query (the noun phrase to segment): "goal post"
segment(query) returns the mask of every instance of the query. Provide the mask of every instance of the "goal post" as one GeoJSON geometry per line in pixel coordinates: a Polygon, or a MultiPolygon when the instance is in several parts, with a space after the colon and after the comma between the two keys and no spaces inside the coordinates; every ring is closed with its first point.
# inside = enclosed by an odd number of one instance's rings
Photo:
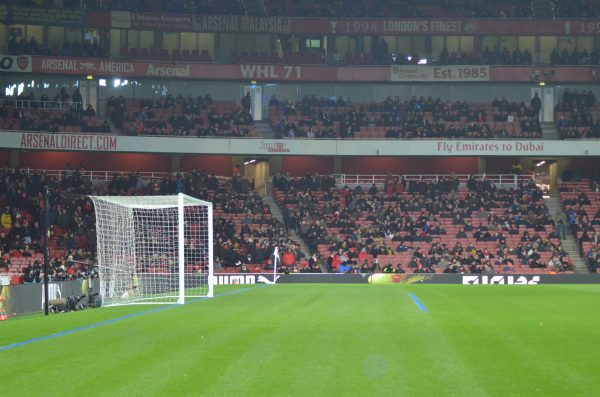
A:
{"type": "Polygon", "coordinates": [[[212,203],[181,194],[170,196],[90,196],[94,204],[96,219],[98,269],[100,281],[100,292],[103,306],[131,304],[183,304],[188,297],[213,297],[213,222],[212,203]]]}

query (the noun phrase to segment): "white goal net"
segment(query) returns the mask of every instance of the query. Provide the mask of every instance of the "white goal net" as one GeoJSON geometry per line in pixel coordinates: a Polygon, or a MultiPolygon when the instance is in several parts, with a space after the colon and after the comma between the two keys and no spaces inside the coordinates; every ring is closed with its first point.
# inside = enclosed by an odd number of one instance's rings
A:
{"type": "Polygon", "coordinates": [[[213,297],[213,267],[212,204],[183,194],[174,196],[91,196],[95,208],[96,220],[98,267],[100,280],[100,292],[103,306],[127,304],[147,304],[184,303],[186,297],[213,297]]]}

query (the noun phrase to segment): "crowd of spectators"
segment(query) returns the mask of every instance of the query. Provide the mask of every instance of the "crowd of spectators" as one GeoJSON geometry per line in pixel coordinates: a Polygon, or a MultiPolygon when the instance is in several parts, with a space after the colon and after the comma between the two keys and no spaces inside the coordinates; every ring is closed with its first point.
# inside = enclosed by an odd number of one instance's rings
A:
{"type": "Polygon", "coordinates": [[[153,99],[149,98],[138,100],[127,100],[121,96],[108,98],[107,103],[109,117],[122,132],[129,135],[158,135],[212,137],[241,137],[248,136],[253,129],[254,121],[249,110],[228,102],[218,110],[217,105],[209,95],[193,97],[179,94],[175,97],[168,95],[153,99]]]}
{"type": "MultiPolygon", "coordinates": [[[[156,0],[63,0],[61,4],[63,8],[94,10],[117,10],[155,12],[247,15],[251,13],[263,15],[311,17],[374,18],[453,18],[531,18],[535,16],[531,3],[514,0],[505,0],[498,2],[491,0],[427,0],[416,3],[403,0],[367,0],[360,2],[349,0],[341,0],[322,2],[311,0],[292,1],[288,0],[283,1],[271,0],[265,1],[257,8],[248,5],[245,0],[204,1],[200,0],[178,0],[163,2],[156,0]]],[[[55,2],[51,0],[4,0],[7,4],[49,7],[55,6],[55,2]]],[[[572,13],[575,9],[578,14],[588,9],[581,6],[587,2],[580,0],[578,7],[561,4],[566,2],[555,2],[556,14],[572,13]]]]}
{"type": "Polygon", "coordinates": [[[555,18],[600,18],[600,10],[597,6],[596,2],[592,0],[552,0],[552,6],[555,18]]]}
{"type": "Polygon", "coordinates": [[[27,283],[39,282],[43,277],[41,252],[43,244],[43,224],[41,215],[44,208],[42,189],[45,185],[50,186],[51,280],[67,280],[97,275],[95,260],[95,219],[92,202],[85,196],[90,194],[115,195],[167,195],[182,192],[197,198],[211,201],[214,205],[214,257],[216,270],[259,271],[273,269],[273,253],[276,246],[282,254],[281,272],[320,272],[319,262],[309,260],[298,244],[287,236],[284,226],[271,216],[269,208],[251,186],[242,177],[222,178],[196,171],[173,174],[161,179],[149,180],[142,178],[139,173],[115,174],[112,179],[104,183],[92,183],[84,168],[74,169],[68,164],[61,177],[50,177],[41,171],[4,169],[0,173],[0,272],[11,270],[11,261],[22,263],[23,281],[27,283]]]}
{"type": "Polygon", "coordinates": [[[585,49],[579,51],[576,49],[574,49],[570,52],[565,48],[559,51],[556,47],[550,54],[549,65],[600,65],[600,55],[597,51],[593,50],[589,52],[585,49]]]}
{"type": "Polygon", "coordinates": [[[579,50],[575,49],[570,51],[565,48],[561,50],[555,48],[550,54],[548,61],[542,62],[535,57],[528,49],[515,49],[511,51],[506,48],[495,47],[491,49],[487,46],[483,51],[459,52],[450,52],[446,49],[442,50],[437,56],[431,59],[427,56],[408,52],[389,52],[389,46],[385,39],[375,36],[372,43],[370,52],[347,53],[343,57],[338,54],[333,54],[333,63],[343,65],[419,65],[423,62],[422,58],[426,58],[427,64],[446,65],[502,65],[513,66],[538,64],[557,65],[600,65],[600,54],[596,51],[579,50]]]}
{"type": "MultiPolygon", "coordinates": [[[[533,56],[527,49],[523,50],[516,49],[511,52],[505,48],[501,50],[496,47],[491,51],[487,46],[482,52],[450,52],[446,49],[442,50],[436,59],[428,59],[426,63],[433,63],[439,65],[529,65],[533,64],[533,56]]],[[[424,57],[416,53],[392,52],[388,51],[388,45],[385,39],[375,37],[370,53],[366,53],[346,54],[345,58],[336,57],[335,60],[338,64],[361,65],[419,65],[424,57]]]]}
{"type": "Polygon", "coordinates": [[[600,178],[595,179],[571,182],[566,182],[559,187],[561,198],[567,218],[567,228],[573,233],[579,244],[582,253],[591,271],[596,273],[600,266],[600,178]]]}
{"type": "Polygon", "coordinates": [[[109,1],[97,1],[97,8],[108,10],[120,10],[133,11],[156,12],[183,13],[217,14],[226,15],[246,15],[246,9],[245,0],[222,0],[216,1],[194,0],[174,0],[170,1],[150,0],[111,0],[109,1]]]}
{"type": "Polygon", "coordinates": [[[295,104],[288,100],[280,100],[274,96],[270,101],[272,126],[278,138],[293,138],[297,137],[318,138],[354,138],[366,127],[381,127],[386,129],[385,138],[401,138],[405,139],[442,137],[455,138],[537,138],[541,136],[541,127],[538,119],[539,109],[530,104],[510,102],[503,98],[494,100],[490,115],[482,106],[461,101],[444,101],[439,98],[414,97],[404,101],[397,97],[389,97],[381,102],[354,104],[347,98],[317,98],[313,96],[305,96],[302,100],[295,104]],[[518,129],[508,130],[505,125],[509,119],[518,122],[518,129]]]}
{"type": "Polygon", "coordinates": [[[346,272],[370,272],[376,270],[387,272],[400,272],[406,268],[414,272],[495,272],[500,269],[511,271],[518,265],[555,271],[573,271],[573,265],[558,241],[558,233],[542,200],[542,193],[533,182],[523,183],[516,188],[499,189],[487,180],[469,179],[465,188],[459,188],[458,180],[450,176],[434,182],[412,181],[390,175],[382,188],[373,184],[368,190],[360,187],[336,189],[332,177],[306,174],[303,178],[291,178],[285,175],[277,175],[273,182],[284,210],[284,219],[288,227],[298,231],[313,250],[325,246],[327,265],[331,271],[346,272]],[[409,251],[410,255],[406,263],[389,264],[380,262],[379,258],[409,251]],[[450,237],[444,227],[450,223],[458,228],[455,236],[450,237]],[[510,236],[519,236],[519,242],[511,247],[507,242],[510,236]],[[494,250],[484,243],[494,244],[494,250]],[[448,244],[447,239],[456,243],[448,244]]]}
{"type": "Polygon", "coordinates": [[[596,138],[600,138],[600,120],[597,116],[597,112],[595,108],[596,102],[595,96],[591,90],[578,92],[577,90],[573,90],[566,88],[559,103],[555,107],[555,123],[561,139],[596,138]]]}
{"type": "Polygon", "coordinates": [[[472,64],[495,65],[531,65],[533,62],[532,54],[526,49],[522,50],[516,49],[511,52],[504,48],[501,51],[497,46],[492,50],[487,46],[482,52],[478,53],[474,52],[470,53],[449,53],[445,48],[439,55],[438,61],[440,65],[455,64],[472,64]]]}
{"type": "Polygon", "coordinates": [[[55,45],[50,47],[45,43],[38,43],[36,39],[32,36],[28,41],[26,37],[20,38],[13,34],[9,36],[6,51],[6,55],[30,55],[53,56],[78,57],[95,58],[108,57],[108,52],[105,46],[101,46],[97,40],[83,40],[80,42],[75,41],[65,42],[61,45],[55,45]]]}
{"type": "Polygon", "coordinates": [[[4,130],[40,131],[54,133],[59,132],[82,132],[109,133],[111,129],[107,121],[99,123],[96,117],[96,112],[90,104],[84,109],[81,95],[76,88],[71,97],[64,87],[52,98],[45,94],[37,97],[32,93],[26,94],[22,93],[12,97],[3,95],[0,99],[0,125],[4,130]]]}
{"type": "MultiPolygon", "coordinates": [[[[272,52],[242,51],[231,50],[230,61],[234,63],[275,63],[298,64],[323,64],[328,62],[339,65],[420,65],[423,58],[431,57],[408,52],[390,52],[388,44],[384,37],[373,36],[370,51],[343,54],[334,53],[326,54],[323,49],[305,48],[304,41],[293,35],[281,35],[272,52]]],[[[450,52],[445,49],[431,59],[427,59],[427,63],[441,65],[530,65],[534,64],[561,65],[600,65],[600,55],[597,51],[558,49],[553,49],[547,62],[537,61],[528,49],[516,49],[512,50],[486,47],[483,51],[459,52],[450,52]]],[[[31,55],[100,58],[108,57],[107,45],[101,45],[98,40],[88,40],[68,42],[50,47],[45,43],[38,43],[34,36],[29,39],[11,34],[5,52],[9,55],[31,55]]],[[[123,59],[198,62],[211,62],[212,58],[208,50],[191,50],[182,49],[132,48],[122,47],[118,56],[123,59]]]]}
{"type": "MultiPolygon", "coordinates": [[[[245,15],[245,0],[221,0],[217,1],[195,0],[173,0],[169,1],[151,0],[60,0],[61,8],[92,10],[118,10],[127,11],[152,12],[188,13],[245,15]]],[[[50,8],[55,7],[57,2],[54,0],[3,0],[2,3],[20,6],[29,6],[50,8]]]]}
{"type": "Polygon", "coordinates": [[[22,270],[23,281],[31,283],[40,281],[43,277],[41,254],[42,240],[44,227],[41,215],[44,209],[43,186],[49,186],[51,190],[49,201],[50,207],[49,214],[51,241],[54,248],[50,263],[50,280],[63,280],[88,277],[96,272],[93,261],[94,257],[92,250],[79,245],[84,240],[95,241],[93,210],[90,204],[83,195],[91,193],[92,189],[91,181],[69,166],[63,178],[50,177],[39,171],[25,172],[19,170],[5,169],[0,172],[0,227],[0,248],[2,260],[0,271],[7,270],[11,262],[23,258],[27,261],[22,270]]]}
{"type": "Polygon", "coordinates": [[[452,1],[446,0],[438,1],[430,0],[418,2],[408,2],[404,0],[368,0],[360,2],[349,0],[342,0],[330,2],[320,2],[312,0],[293,1],[289,0],[282,1],[270,0],[265,2],[265,10],[270,15],[300,16],[304,17],[381,18],[517,18],[530,18],[535,15],[529,3],[513,0],[498,2],[487,0],[468,0],[452,1]]]}

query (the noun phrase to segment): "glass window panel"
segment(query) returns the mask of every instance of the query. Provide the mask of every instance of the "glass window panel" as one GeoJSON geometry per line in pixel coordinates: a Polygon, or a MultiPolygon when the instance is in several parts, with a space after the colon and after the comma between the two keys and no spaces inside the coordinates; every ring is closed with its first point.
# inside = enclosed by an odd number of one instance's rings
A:
{"type": "MultiPolygon", "coordinates": [[[[235,35],[231,33],[219,33],[219,53],[214,55],[221,58],[221,59],[230,60],[231,51],[235,49],[235,35]]],[[[203,46],[200,47],[204,50],[203,46]]],[[[203,40],[200,41],[203,43],[203,40]]]]}
{"type": "Polygon", "coordinates": [[[482,49],[489,48],[490,51],[492,51],[499,46],[500,42],[499,37],[497,36],[484,36],[482,39],[482,49]]]}
{"type": "Polygon", "coordinates": [[[82,33],[81,29],[75,28],[65,28],[65,40],[68,42],[81,42],[82,38],[82,33]]]}
{"type": "Polygon", "coordinates": [[[388,53],[397,52],[398,50],[397,45],[398,47],[397,39],[396,41],[396,36],[381,36],[380,38],[384,40],[388,45],[388,53]]]}
{"type": "Polygon", "coordinates": [[[397,51],[400,53],[406,54],[411,52],[411,37],[407,36],[399,36],[397,39],[397,51]]]}
{"type": "MultiPolygon", "coordinates": [[[[139,31],[139,48],[153,48],[155,45],[155,32],[153,31],[139,31]]],[[[173,33],[173,35],[177,36],[177,34],[173,33]]]]}
{"type": "Polygon", "coordinates": [[[459,44],[459,37],[457,36],[447,36],[446,39],[446,47],[448,52],[451,53],[455,53],[460,51],[459,44]]]}
{"type": "Polygon", "coordinates": [[[529,50],[530,53],[535,53],[535,37],[533,36],[518,36],[518,47],[520,51],[524,51],[525,49],[529,50]]]}
{"type": "Polygon", "coordinates": [[[354,54],[358,53],[362,51],[362,45],[359,41],[359,39],[355,36],[350,36],[348,39],[348,52],[354,54]]]}
{"type": "Polygon", "coordinates": [[[215,42],[215,34],[213,33],[199,33],[198,36],[198,45],[200,50],[208,50],[210,54],[214,54],[215,42]]]}
{"type": "Polygon", "coordinates": [[[48,43],[49,47],[51,47],[55,45],[62,45],[64,41],[64,29],[63,27],[55,26],[49,26],[48,29],[48,43]]]}
{"type": "Polygon", "coordinates": [[[40,25],[27,25],[27,37],[28,41],[33,36],[38,43],[43,43],[43,27],[40,25]]]}
{"type": "Polygon", "coordinates": [[[473,52],[474,44],[474,37],[472,36],[460,36],[459,48],[460,52],[464,52],[468,53],[473,52]]]}
{"type": "Polygon", "coordinates": [[[412,48],[411,55],[418,55],[420,56],[424,54],[427,54],[427,37],[423,36],[416,36],[412,37],[412,48]]]}
{"type": "MultiPolygon", "coordinates": [[[[120,51],[121,46],[122,47],[126,47],[126,41],[124,46],[121,42],[122,32],[122,31],[118,29],[111,29],[109,34],[110,46],[110,55],[113,56],[117,55],[120,51]]],[[[123,34],[124,36],[124,32],[123,30],[123,34]]]]}
{"type": "Polygon", "coordinates": [[[511,52],[516,49],[517,49],[518,43],[518,38],[515,36],[501,36],[500,39],[500,50],[502,50],[505,48],[509,51],[511,52]]]}
{"type": "Polygon", "coordinates": [[[256,51],[261,52],[265,52],[270,53],[272,49],[272,39],[271,41],[272,36],[264,34],[254,35],[255,43],[255,47],[256,51]]]}
{"type": "Polygon", "coordinates": [[[178,49],[179,45],[178,44],[178,33],[176,33],[162,32],[162,48],[169,50],[178,49]]]}
{"type": "Polygon", "coordinates": [[[586,50],[589,52],[593,50],[593,37],[589,36],[580,36],[576,38],[576,43],[578,51],[586,50]]]}
{"type": "Polygon", "coordinates": [[[550,56],[551,52],[557,47],[557,37],[553,36],[540,36],[540,63],[548,63],[550,56]]]}
{"type": "Polygon", "coordinates": [[[197,45],[197,33],[181,32],[180,37],[181,49],[194,50],[198,48],[197,45]]]}
{"type": "Polygon", "coordinates": [[[562,36],[558,37],[558,45],[559,52],[563,50],[563,49],[567,49],[570,52],[575,49],[576,44],[576,40],[572,37],[571,37],[562,36]]]}
{"type": "Polygon", "coordinates": [[[362,53],[369,54],[371,51],[372,38],[369,36],[363,36],[362,39],[362,45],[360,49],[362,53]]]}
{"type": "Polygon", "coordinates": [[[129,30],[126,32],[127,36],[127,47],[132,48],[138,47],[139,39],[138,41],[139,35],[139,31],[135,30],[129,30]]]}
{"type": "Polygon", "coordinates": [[[432,52],[431,57],[437,60],[438,59],[440,54],[443,50],[445,45],[445,38],[441,36],[432,36],[432,52]]]}
{"type": "Polygon", "coordinates": [[[8,29],[7,25],[3,24],[0,24],[0,43],[7,43],[8,41],[8,29]]]}
{"type": "MultiPolygon", "coordinates": [[[[249,34],[238,34],[237,37],[237,47],[238,51],[253,51],[254,49],[254,44],[253,35],[249,34]]],[[[283,44],[283,39],[282,42],[283,44]]]]}

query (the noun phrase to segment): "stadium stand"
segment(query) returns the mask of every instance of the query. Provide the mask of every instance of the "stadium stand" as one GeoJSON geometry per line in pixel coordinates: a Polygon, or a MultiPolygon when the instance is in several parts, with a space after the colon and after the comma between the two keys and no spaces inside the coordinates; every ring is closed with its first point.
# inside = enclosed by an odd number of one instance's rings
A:
{"type": "Polygon", "coordinates": [[[427,1],[416,3],[399,0],[392,1],[370,0],[357,3],[349,0],[325,3],[311,0],[295,1],[282,1],[270,0],[265,2],[265,7],[269,15],[290,15],[308,17],[336,17],[353,18],[376,17],[391,17],[420,18],[424,17],[439,18],[453,17],[458,18],[466,17],[471,18],[528,18],[534,15],[528,3],[510,0],[500,2],[488,1],[458,1],[454,2],[442,1],[427,1]]]}
{"type": "Polygon", "coordinates": [[[557,18],[595,18],[600,17],[600,13],[594,1],[588,0],[576,0],[574,1],[560,0],[553,1],[554,15],[557,18]]]}
{"type": "Polygon", "coordinates": [[[274,97],[270,100],[270,121],[278,138],[368,138],[476,138],[480,139],[501,138],[540,138],[541,130],[535,109],[524,103],[510,103],[504,98],[496,98],[492,104],[470,103],[421,97],[403,101],[398,97],[389,97],[380,103],[353,103],[348,99],[341,98],[333,99],[324,98],[318,99],[314,96],[305,96],[301,101],[295,104],[288,100],[280,100],[274,97]]]}
{"type": "MultiPolygon", "coordinates": [[[[273,170],[284,171],[280,154],[296,157],[303,142],[290,139],[336,139],[340,147],[352,139],[373,140],[370,145],[421,138],[471,140],[501,140],[537,142],[536,149],[514,151],[532,158],[556,130],[558,138],[569,140],[600,138],[600,121],[595,97],[600,61],[596,22],[570,19],[599,16],[594,0],[527,2],[515,0],[335,1],[159,0],[7,0],[0,24],[4,89],[0,98],[0,130],[55,134],[111,133],[124,135],[120,142],[153,137],[207,137],[232,138],[233,146],[242,146],[234,138],[261,138],[256,155],[274,157],[273,170]],[[240,93],[260,89],[263,96],[250,106],[239,106],[240,93]],[[31,15],[29,7],[52,9],[53,17],[19,20],[19,15],[31,15]],[[533,96],[540,95],[548,106],[534,105],[533,96]],[[85,96],[66,87],[85,87],[85,96]],[[285,139],[274,144],[261,139],[285,139]]],[[[230,271],[252,268],[264,269],[275,245],[279,243],[291,270],[318,271],[315,261],[307,263],[309,253],[332,259],[328,270],[340,271],[339,254],[367,259],[367,270],[385,271],[387,262],[420,271],[477,272],[572,272],[573,265],[556,238],[560,235],[541,200],[541,191],[524,178],[520,186],[494,187],[485,180],[456,181],[450,177],[433,182],[397,177],[373,186],[343,186],[329,174],[294,179],[279,176],[275,191],[287,221],[280,225],[268,211],[264,201],[236,175],[219,177],[217,185],[208,175],[191,172],[147,179],[127,169],[126,174],[91,184],[87,172],[74,170],[51,176],[39,171],[6,171],[2,172],[2,268],[15,275],[32,261],[39,261],[40,183],[47,180],[58,193],[53,198],[53,278],[74,277],[91,269],[81,263],[93,258],[93,232],[89,204],[78,195],[93,193],[120,194],[173,193],[182,190],[217,203],[215,229],[218,265],[230,271]],[[311,249],[302,254],[286,231],[297,231],[311,249]],[[70,256],[73,263],[60,269],[70,256]]],[[[564,205],[591,268],[597,268],[598,249],[595,181],[563,185],[564,205]]],[[[28,147],[26,139],[7,148],[2,166],[18,167],[27,149],[59,150],[55,147],[28,147]]],[[[488,157],[498,170],[505,159],[477,149],[465,154],[480,161],[468,170],[485,172],[488,157]]],[[[337,156],[325,172],[344,172],[343,156],[368,156],[358,142],[357,151],[337,156]]],[[[40,277],[35,263],[24,274],[29,281],[40,277]]],[[[341,271],[365,271],[359,263],[345,264],[341,271]]],[[[179,154],[172,154],[170,170],[179,172],[179,154]]],[[[378,165],[366,162],[365,174],[378,165]]],[[[439,147],[432,158],[446,155],[439,147]]],[[[402,166],[388,171],[402,175],[402,166]]],[[[121,150],[116,140],[110,150],[121,150]]],[[[66,145],[61,150],[82,150],[66,145]]]]}
{"type": "Polygon", "coordinates": [[[73,41],[66,41],[61,45],[55,44],[51,46],[47,43],[38,43],[33,35],[28,41],[26,37],[19,38],[14,34],[9,36],[5,53],[9,55],[32,55],[57,56],[95,58],[103,58],[108,56],[107,48],[101,46],[97,40],[73,41]]]}
{"type": "Polygon", "coordinates": [[[239,105],[231,101],[213,101],[210,95],[194,97],[190,96],[184,97],[180,94],[175,97],[169,95],[152,99],[126,99],[122,97],[114,97],[108,98],[108,113],[115,125],[128,135],[159,135],[223,137],[251,137],[256,136],[253,119],[249,112],[243,111],[239,105]]]}
{"type": "Polygon", "coordinates": [[[574,270],[566,252],[562,249],[554,225],[542,200],[542,193],[531,180],[523,179],[518,187],[498,188],[486,180],[469,179],[463,187],[457,179],[450,176],[431,182],[388,176],[383,187],[373,186],[363,190],[362,186],[335,188],[331,176],[307,175],[301,178],[291,178],[278,174],[274,180],[276,198],[284,208],[284,218],[287,226],[298,231],[311,248],[327,259],[328,270],[340,272],[407,271],[428,273],[443,272],[449,273],[464,272],[493,274],[514,272],[525,273],[570,272],[574,270]]]}
{"type": "Polygon", "coordinates": [[[562,95],[562,100],[556,105],[555,112],[556,125],[561,139],[596,138],[600,138],[600,126],[598,114],[599,109],[596,103],[596,98],[592,91],[587,91],[577,92],[577,90],[571,91],[568,87],[562,95]]]}
{"type": "Polygon", "coordinates": [[[95,109],[90,105],[83,109],[82,98],[77,88],[70,96],[64,87],[52,98],[44,94],[37,99],[33,93],[12,96],[0,95],[0,128],[6,130],[40,131],[57,132],[83,132],[106,133],[110,132],[110,127],[106,121],[102,122],[97,118],[95,109]]]}
{"type": "Polygon", "coordinates": [[[90,194],[119,195],[172,194],[183,190],[198,198],[212,201],[215,205],[214,214],[215,268],[222,272],[253,272],[272,269],[271,256],[275,246],[279,246],[282,252],[289,252],[294,257],[282,271],[320,272],[319,264],[313,263],[309,266],[306,255],[293,240],[288,238],[282,225],[270,215],[269,208],[249,185],[239,177],[228,178],[194,172],[171,175],[161,175],[156,179],[147,179],[138,173],[115,173],[110,180],[92,182],[85,170],[73,170],[69,164],[67,169],[60,172],[47,172],[40,170],[4,169],[0,176],[0,273],[7,273],[15,278],[14,282],[39,283],[43,275],[42,235],[43,229],[40,218],[43,207],[42,186],[47,184],[52,188],[50,213],[51,235],[50,241],[52,280],[64,280],[84,277],[94,271],[95,251],[95,232],[92,202],[84,196],[90,194]]]}
{"type": "Polygon", "coordinates": [[[592,271],[595,272],[600,264],[600,184],[594,180],[582,180],[578,181],[563,182],[560,187],[560,199],[564,206],[565,212],[567,216],[567,223],[569,228],[575,236],[580,247],[582,253],[592,271]]]}

